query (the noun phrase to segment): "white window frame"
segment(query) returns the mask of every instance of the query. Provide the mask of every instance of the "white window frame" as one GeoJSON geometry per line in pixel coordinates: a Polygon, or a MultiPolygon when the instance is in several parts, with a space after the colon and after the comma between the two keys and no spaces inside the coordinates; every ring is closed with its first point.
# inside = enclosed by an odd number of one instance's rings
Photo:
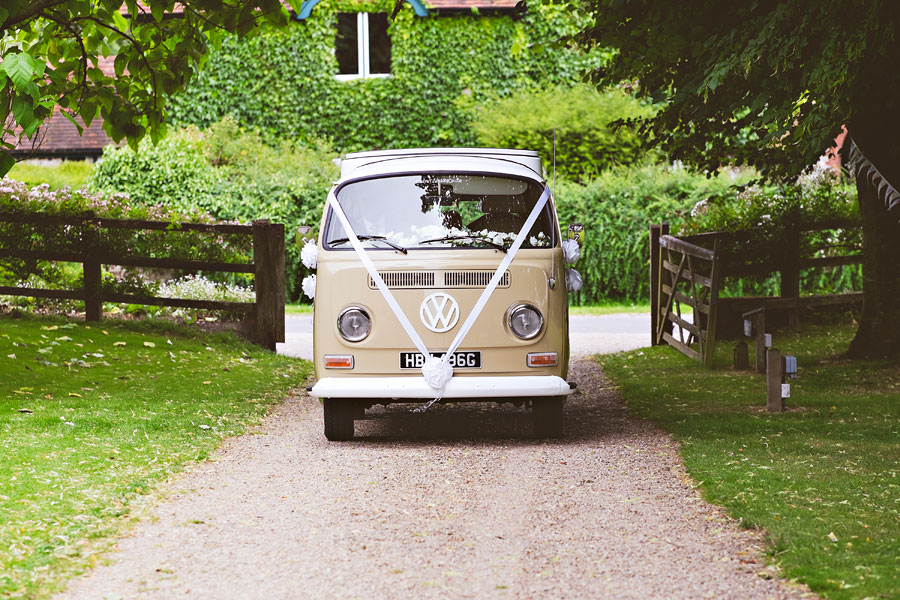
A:
{"type": "Polygon", "coordinates": [[[392,73],[370,73],[370,66],[369,22],[369,13],[357,13],[358,72],[349,74],[335,74],[336,79],[340,81],[347,81],[362,78],[379,78],[390,77],[392,73]]]}

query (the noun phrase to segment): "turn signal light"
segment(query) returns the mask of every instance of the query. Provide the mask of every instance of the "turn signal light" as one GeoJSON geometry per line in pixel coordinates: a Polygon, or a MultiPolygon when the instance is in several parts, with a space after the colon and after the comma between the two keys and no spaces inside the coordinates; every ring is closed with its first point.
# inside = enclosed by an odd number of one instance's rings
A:
{"type": "Polygon", "coordinates": [[[324,364],[325,368],[334,369],[352,369],[354,366],[354,355],[324,355],[324,364]]]}
{"type": "Polygon", "coordinates": [[[555,352],[547,352],[545,353],[528,353],[526,363],[528,367],[550,367],[557,366],[558,362],[558,354],[555,352]]]}

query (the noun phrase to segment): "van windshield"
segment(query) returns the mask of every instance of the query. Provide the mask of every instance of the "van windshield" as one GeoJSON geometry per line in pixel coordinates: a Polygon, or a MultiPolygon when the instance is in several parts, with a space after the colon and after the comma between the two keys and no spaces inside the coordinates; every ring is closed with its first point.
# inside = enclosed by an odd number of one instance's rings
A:
{"type": "MultiPolygon", "coordinates": [[[[337,192],[337,198],[355,233],[365,246],[373,248],[495,248],[505,250],[511,246],[544,189],[536,182],[499,176],[439,173],[395,176],[362,180],[345,185],[337,192]]],[[[545,248],[555,245],[554,226],[551,207],[548,201],[523,243],[522,248],[545,248]]],[[[329,213],[324,246],[333,249],[351,248],[347,234],[336,217],[329,213]]]]}

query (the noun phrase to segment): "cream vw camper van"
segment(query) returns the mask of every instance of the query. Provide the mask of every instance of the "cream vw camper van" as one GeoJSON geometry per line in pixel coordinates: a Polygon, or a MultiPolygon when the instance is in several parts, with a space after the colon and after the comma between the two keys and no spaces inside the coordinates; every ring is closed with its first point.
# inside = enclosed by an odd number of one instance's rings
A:
{"type": "Polygon", "coordinates": [[[532,407],[534,432],[541,437],[561,434],[564,398],[576,387],[566,381],[569,354],[567,296],[560,228],[536,151],[492,149],[418,149],[354,153],[342,161],[341,176],[329,195],[316,248],[317,272],[315,281],[314,346],[317,381],[310,394],[323,400],[325,436],[330,440],[348,440],[354,436],[354,424],[372,405],[392,403],[432,403],[436,400],[511,402],[532,407]]]}

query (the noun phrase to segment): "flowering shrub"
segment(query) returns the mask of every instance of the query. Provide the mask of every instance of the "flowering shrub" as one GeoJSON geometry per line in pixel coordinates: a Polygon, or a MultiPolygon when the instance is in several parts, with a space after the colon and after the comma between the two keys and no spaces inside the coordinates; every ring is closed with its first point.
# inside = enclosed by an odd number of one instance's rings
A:
{"type": "Polygon", "coordinates": [[[228,302],[255,302],[255,293],[252,288],[234,284],[220,283],[214,282],[200,275],[190,275],[162,283],[157,290],[156,294],[161,297],[228,302]]]}
{"type": "MultiPolygon", "coordinates": [[[[737,194],[725,194],[696,203],[679,233],[683,235],[712,231],[747,231],[727,249],[725,273],[739,265],[760,265],[776,263],[781,259],[779,252],[786,247],[786,237],[794,227],[840,220],[857,221],[859,217],[855,186],[840,179],[823,158],[799,176],[795,183],[777,186],[749,185],[737,194]]],[[[836,256],[854,253],[862,248],[861,227],[855,226],[804,233],[801,237],[800,256],[810,258],[836,256]]],[[[862,289],[861,267],[857,264],[823,269],[801,271],[801,294],[842,293],[862,289]]],[[[759,279],[746,277],[739,280],[727,281],[723,295],[776,295],[781,292],[778,273],[759,279]]]]}

